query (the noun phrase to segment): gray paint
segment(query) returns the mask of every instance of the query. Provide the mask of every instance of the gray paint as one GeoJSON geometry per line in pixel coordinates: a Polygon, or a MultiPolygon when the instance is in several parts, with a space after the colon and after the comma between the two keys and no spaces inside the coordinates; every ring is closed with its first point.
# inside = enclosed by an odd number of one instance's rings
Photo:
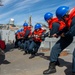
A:
{"type": "Polygon", "coordinates": [[[15,41],[15,31],[7,30],[0,30],[0,34],[1,32],[0,36],[1,38],[0,39],[4,40],[6,42],[4,43],[9,43],[10,40],[11,42],[15,41]]]}
{"type": "MultiPolygon", "coordinates": [[[[11,42],[15,41],[15,32],[17,31],[5,30],[0,30],[0,39],[5,40],[5,43],[10,43],[11,40],[11,42]]],[[[51,49],[56,42],[59,38],[46,38],[45,41],[42,42],[40,48],[43,47],[41,48],[46,48],[51,50],[51,49]]],[[[68,46],[65,50],[66,50],[70,53],[72,53],[74,49],[75,45],[75,36],[74,39],[71,45],[68,46]]]]}
{"type": "MultiPolygon", "coordinates": [[[[43,45],[42,46],[43,48],[47,48],[51,50],[51,49],[55,43],[56,43],[59,38],[46,38],[44,42],[42,43],[43,45]]],[[[69,52],[67,53],[73,53],[73,51],[75,47],[75,36],[74,39],[72,43],[71,42],[71,46],[70,44],[67,48],[63,49],[69,52]]]]}

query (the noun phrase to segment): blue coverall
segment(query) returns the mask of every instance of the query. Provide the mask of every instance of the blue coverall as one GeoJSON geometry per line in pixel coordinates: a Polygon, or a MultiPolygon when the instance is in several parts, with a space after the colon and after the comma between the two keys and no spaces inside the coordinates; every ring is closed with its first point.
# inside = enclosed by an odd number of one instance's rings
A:
{"type": "Polygon", "coordinates": [[[36,54],[41,44],[41,42],[38,42],[32,41],[29,47],[29,51],[32,55],[36,54]]]}
{"type": "MultiPolygon", "coordinates": [[[[65,37],[61,37],[52,48],[50,56],[50,61],[53,62],[55,61],[56,62],[61,51],[71,44],[73,40],[73,36],[75,36],[75,17],[73,17],[72,20],[70,27],[71,26],[69,30],[65,33],[65,37]]],[[[73,60],[72,67],[73,65],[72,70],[74,73],[75,71],[75,51],[74,49],[73,56],[73,60]]]]}
{"type": "Polygon", "coordinates": [[[28,39],[30,40],[25,40],[24,45],[24,51],[29,53],[29,47],[32,41],[32,39],[28,39]]]}

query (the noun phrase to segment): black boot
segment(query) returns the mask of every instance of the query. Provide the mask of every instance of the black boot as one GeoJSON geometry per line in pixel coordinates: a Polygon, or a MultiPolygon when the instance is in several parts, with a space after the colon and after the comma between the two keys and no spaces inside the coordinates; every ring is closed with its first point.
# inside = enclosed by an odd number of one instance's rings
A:
{"type": "Polygon", "coordinates": [[[60,63],[57,59],[56,66],[60,66],[60,63]]]}
{"type": "Polygon", "coordinates": [[[31,51],[30,54],[31,52],[31,56],[28,58],[30,59],[34,58],[36,56],[37,52],[35,51],[31,51]]]}
{"type": "Polygon", "coordinates": [[[44,75],[54,73],[56,72],[56,67],[55,69],[56,63],[57,62],[52,62],[49,64],[49,68],[43,72],[44,75]]]}
{"type": "Polygon", "coordinates": [[[75,75],[75,72],[73,72],[72,75],[75,75]]]}
{"type": "Polygon", "coordinates": [[[28,53],[26,50],[23,55],[29,54],[28,53]]]}
{"type": "Polygon", "coordinates": [[[33,58],[37,55],[34,54],[30,54],[32,55],[28,58],[31,59],[33,58]]]}

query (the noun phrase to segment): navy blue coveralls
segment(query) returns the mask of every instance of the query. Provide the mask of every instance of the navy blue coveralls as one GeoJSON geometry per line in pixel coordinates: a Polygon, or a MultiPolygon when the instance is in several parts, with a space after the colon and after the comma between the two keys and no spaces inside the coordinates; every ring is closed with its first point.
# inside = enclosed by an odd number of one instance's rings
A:
{"type": "Polygon", "coordinates": [[[26,34],[24,36],[25,40],[24,41],[24,49],[25,53],[29,53],[28,48],[29,50],[30,43],[31,45],[32,39],[27,37],[29,36],[29,35],[31,31],[30,30],[26,30],[26,34]]]}
{"type": "MultiPolygon", "coordinates": [[[[60,53],[68,46],[72,43],[73,39],[73,37],[72,36],[66,37],[68,36],[64,37],[60,37],[60,38],[55,44],[52,48],[51,50],[50,57],[50,62],[57,62],[57,60],[59,56],[60,53]]],[[[60,27],[59,23],[53,23],[53,25],[51,26],[53,26],[51,31],[50,32],[51,35],[55,34],[54,33],[58,34],[59,35],[62,33],[58,31],[59,25],[60,27]],[[56,33],[56,32],[57,32],[58,33],[56,33]]],[[[65,27],[64,33],[68,31],[67,30],[65,27]]]]}
{"type": "MultiPolygon", "coordinates": [[[[66,32],[65,30],[64,34],[65,32],[65,37],[60,37],[60,38],[55,44],[52,48],[50,55],[50,61],[52,62],[56,62],[59,56],[59,55],[61,52],[62,51],[68,46],[72,43],[73,39],[73,36],[75,36],[75,17],[73,17],[72,20],[71,25],[69,26],[71,26],[69,30],[66,32]]],[[[75,71],[75,50],[74,48],[73,57],[72,70],[74,73],[75,71]]],[[[55,26],[57,25],[52,25],[54,26],[52,31],[55,32],[57,31],[53,31],[57,28],[55,26]]],[[[57,34],[59,34],[58,32],[57,34]]]]}
{"type": "MultiPolygon", "coordinates": [[[[29,47],[29,52],[30,50],[31,55],[35,55],[38,51],[39,47],[40,47],[41,43],[44,39],[43,40],[40,36],[40,40],[36,40],[38,41],[34,40],[34,37],[29,47]],[[42,41],[40,41],[41,39],[42,41]]],[[[44,33],[44,30],[40,29],[38,32],[39,35],[40,33],[41,30],[41,37],[44,33]]],[[[36,35],[34,34],[35,30],[34,29],[33,35],[36,35]]]]}

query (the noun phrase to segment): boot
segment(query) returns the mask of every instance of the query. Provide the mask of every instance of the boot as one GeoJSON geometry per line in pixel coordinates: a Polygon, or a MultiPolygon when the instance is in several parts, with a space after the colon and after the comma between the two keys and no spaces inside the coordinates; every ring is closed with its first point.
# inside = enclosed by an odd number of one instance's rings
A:
{"type": "Polygon", "coordinates": [[[31,59],[35,57],[35,55],[32,55],[28,58],[31,59]]]}
{"type": "Polygon", "coordinates": [[[28,53],[26,50],[23,55],[29,54],[28,53]]]}
{"type": "Polygon", "coordinates": [[[73,72],[72,75],[75,75],[75,72],[73,72]]]}
{"type": "Polygon", "coordinates": [[[32,55],[28,58],[31,59],[33,58],[37,55],[34,54],[30,54],[32,55]]]}
{"type": "Polygon", "coordinates": [[[31,51],[30,54],[31,52],[31,56],[28,58],[30,59],[34,58],[36,56],[37,52],[35,51],[31,51]]]}
{"type": "Polygon", "coordinates": [[[43,72],[44,75],[54,73],[56,72],[56,67],[55,69],[56,63],[57,62],[50,62],[49,67],[48,69],[43,72]]]}
{"type": "Polygon", "coordinates": [[[56,66],[60,66],[60,64],[58,60],[57,59],[56,66]]]}

